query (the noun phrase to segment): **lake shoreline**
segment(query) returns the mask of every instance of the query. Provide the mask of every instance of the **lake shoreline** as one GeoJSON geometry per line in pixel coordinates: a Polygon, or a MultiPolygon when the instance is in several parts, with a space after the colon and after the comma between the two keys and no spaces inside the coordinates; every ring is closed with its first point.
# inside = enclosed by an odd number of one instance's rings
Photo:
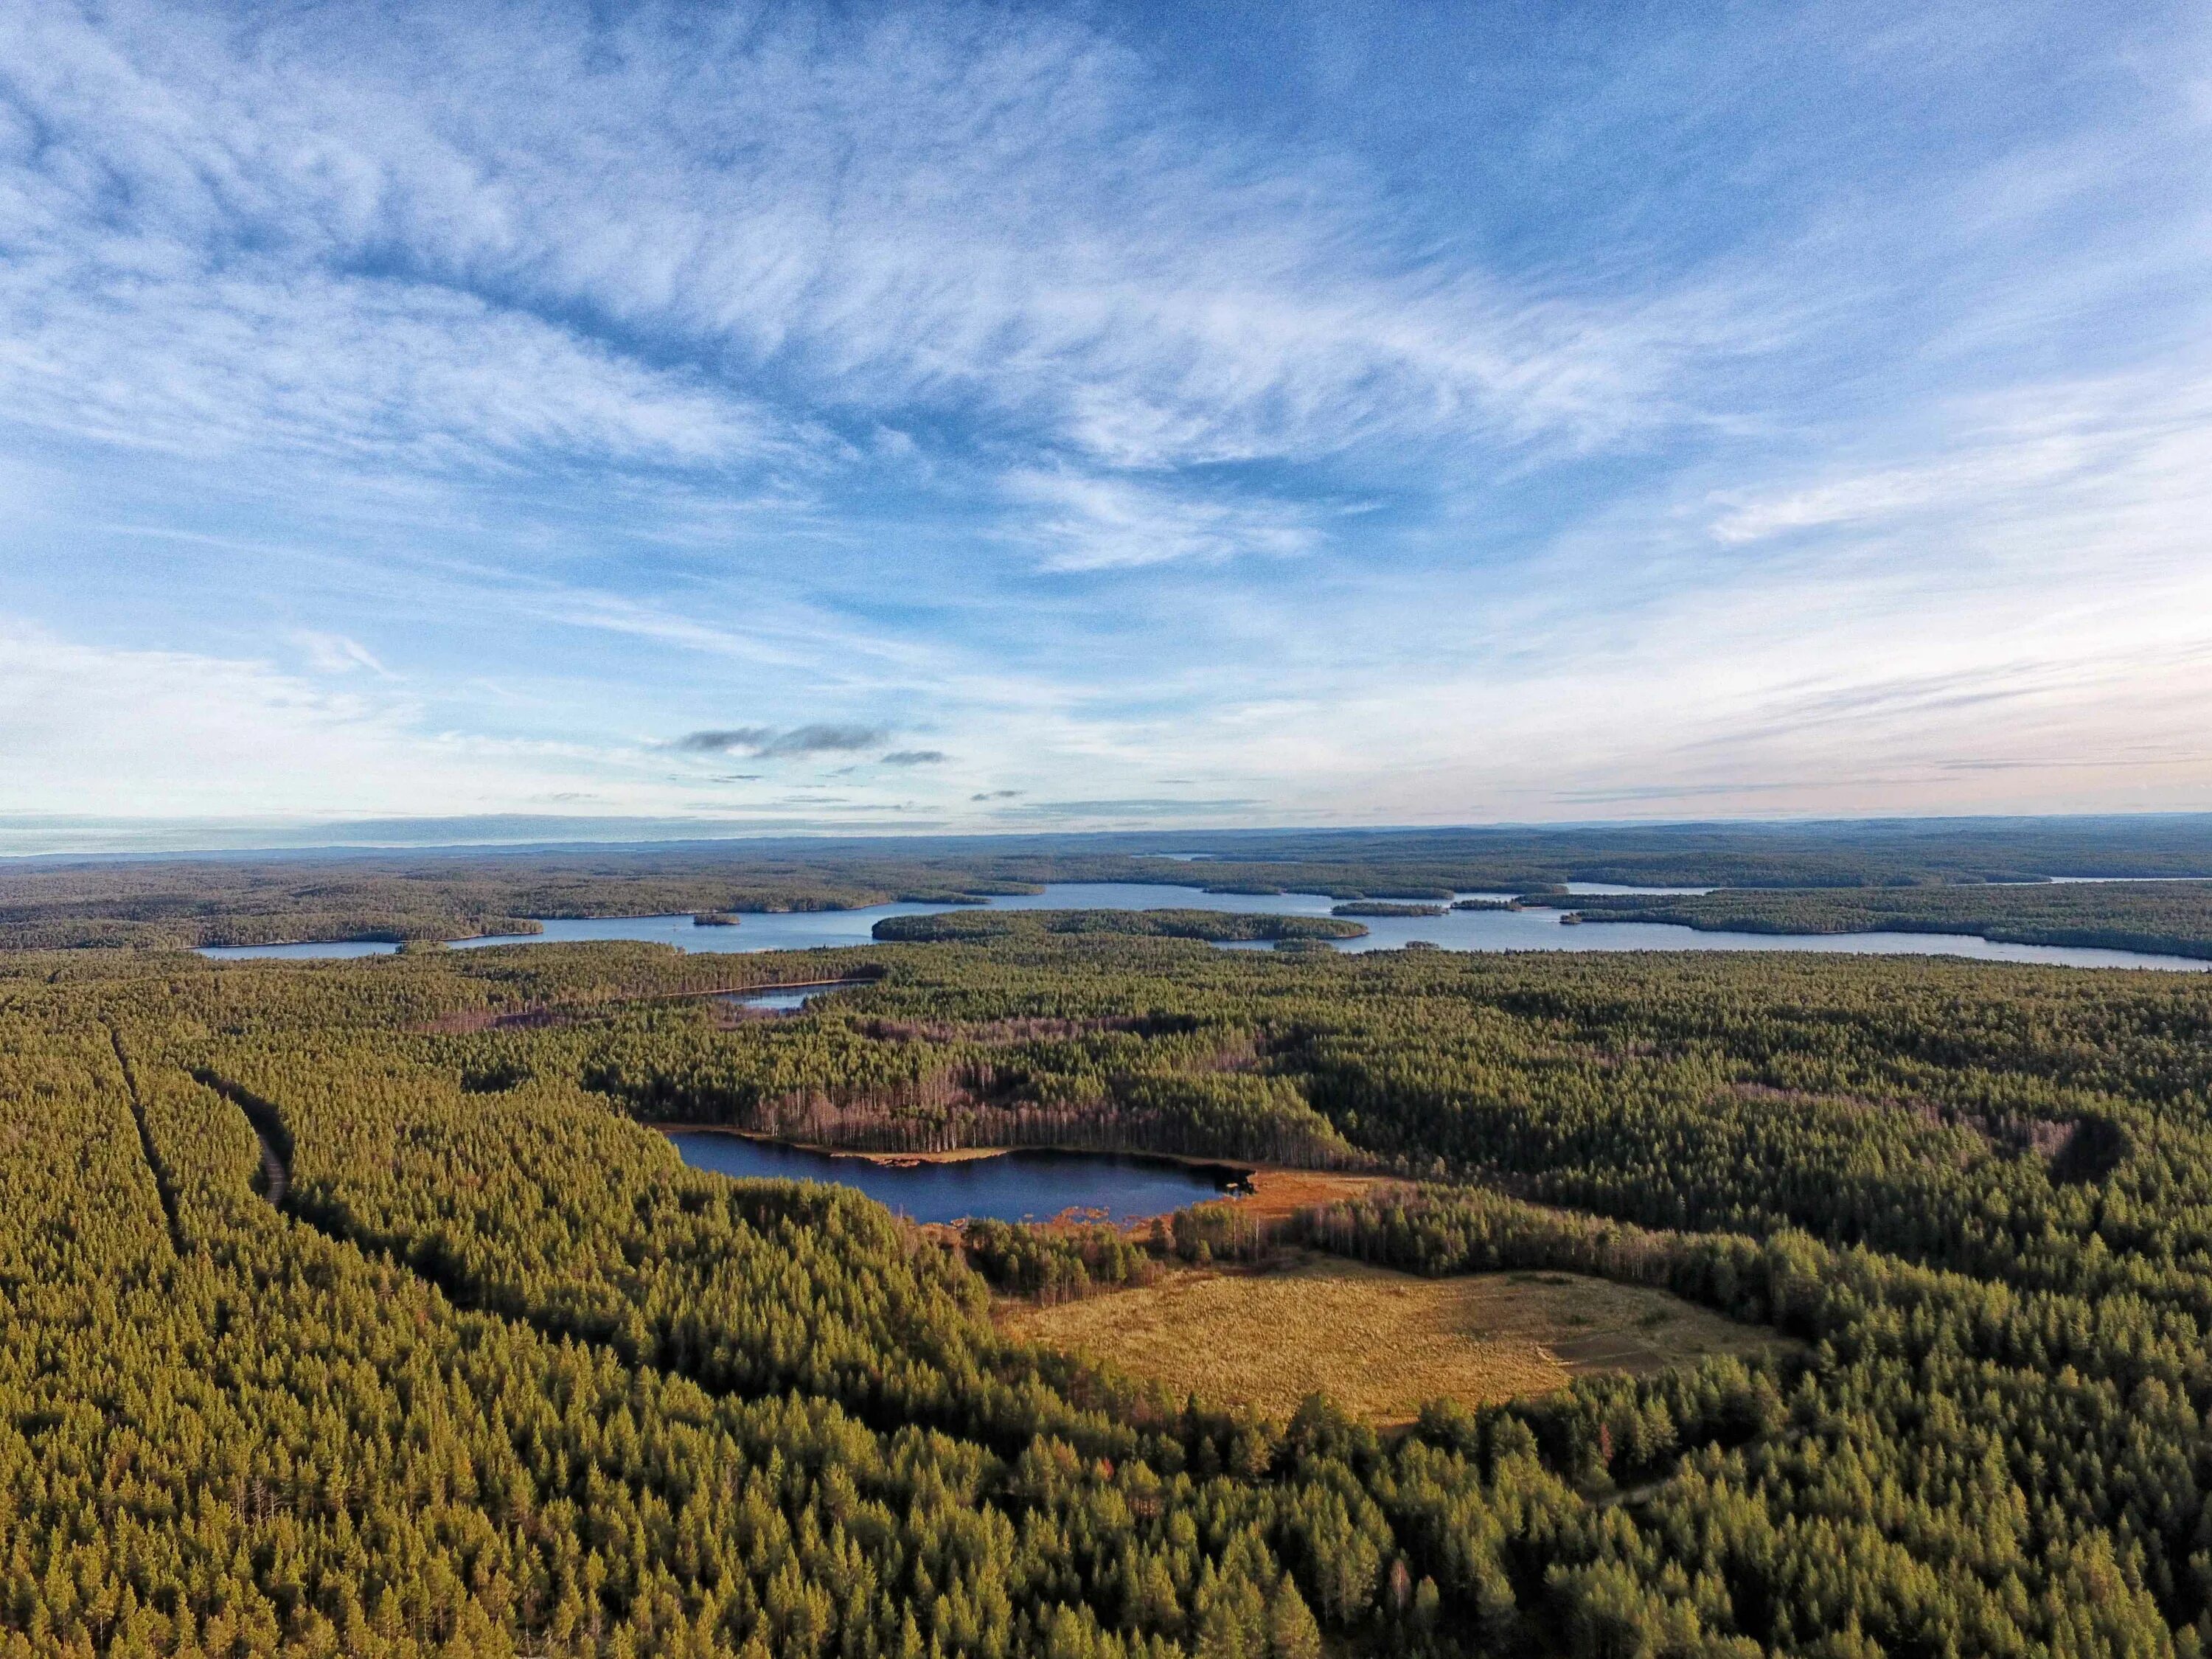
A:
{"type": "Polygon", "coordinates": [[[648,1121],[642,1126],[665,1135],[684,1133],[722,1134],[830,1158],[863,1161],[885,1167],[909,1167],[927,1164],[952,1164],[999,1157],[1018,1150],[1081,1151],[1085,1149],[1054,1148],[969,1147],[930,1152],[901,1152],[869,1151],[789,1139],[764,1132],[747,1130],[727,1125],[657,1121],[648,1121]]]}
{"type": "Polygon", "coordinates": [[[887,1168],[964,1163],[1026,1152],[1045,1152],[1079,1157],[1124,1157],[1195,1168],[1222,1170],[1248,1181],[1267,1167],[1234,1158],[1168,1153],[1149,1151],[1055,1144],[1008,1146],[973,1146],[918,1152],[872,1151],[796,1139],[727,1125],[653,1121],[642,1125],[660,1133],[704,1133],[724,1134],[832,1158],[860,1160],[887,1168]]]}
{"type": "MultiPolygon", "coordinates": [[[[1083,1158],[1121,1158],[1222,1172],[1236,1179],[1212,1198],[1196,1202],[1234,1202],[1239,1212],[1260,1222],[1284,1220],[1299,1211],[1358,1200],[1395,1182],[1396,1178],[1377,1174],[1318,1170],[1259,1161],[1134,1150],[1066,1146],[968,1147],[911,1153],[872,1152],[795,1140],[731,1126],[655,1121],[641,1125],[661,1134],[711,1133],[892,1169],[974,1163],[1017,1153],[1042,1152],[1083,1158]]],[[[1151,1218],[1117,1223],[1061,1213],[1026,1224],[1060,1231],[1107,1225],[1129,1237],[1145,1235],[1153,1223],[1151,1218]]],[[[957,1223],[918,1223],[957,1232],[957,1223]]]]}

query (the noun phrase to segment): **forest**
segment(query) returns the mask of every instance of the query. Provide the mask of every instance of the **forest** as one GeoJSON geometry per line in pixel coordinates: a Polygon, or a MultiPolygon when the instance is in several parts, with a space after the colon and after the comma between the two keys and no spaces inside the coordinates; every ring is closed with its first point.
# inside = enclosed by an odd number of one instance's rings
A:
{"type": "MultiPolygon", "coordinates": [[[[534,933],[538,918],[856,908],[904,898],[958,904],[1063,881],[1192,884],[1218,892],[1317,891],[1349,902],[1440,902],[1465,891],[1522,893],[1570,882],[1820,890],[2042,881],[2052,876],[2212,878],[2212,817],[2181,815],[2107,818],[1909,820],[1850,823],[1691,824],[1376,831],[1260,831],[794,842],[734,841],[599,848],[346,851],[191,859],[34,859],[0,872],[0,949],[175,948],[332,939],[445,939],[534,933]]],[[[2103,903],[2094,893],[2069,900],[2076,908],[2103,903]]]]}
{"type": "MultiPolygon", "coordinates": [[[[766,1656],[1506,1654],[2200,1654],[2212,1624],[2212,990],[2197,977],[1869,957],[1283,954],[1039,926],[1002,936],[785,955],[687,957],[649,945],[548,945],[305,963],[101,949],[0,957],[0,1654],[766,1656]],[[1389,1176],[1368,1197],[1291,1217],[1287,1242],[1423,1274],[1545,1268],[1658,1288],[1796,1340],[1787,1353],[1582,1379],[1554,1395],[1475,1409],[1441,1400],[1387,1434],[1314,1397],[1285,1420],[1162,1389],[1005,1335],[990,1298],[1158,1272],[1145,1244],[983,1228],[948,1242],[840,1188],[733,1181],[685,1168],[648,1121],[720,1123],[858,1146],[1054,1144],[1188,1152],[1389,1176]],[[715,994],[823,977],[854,981],[791,1016],[744,1018],[715,994]]],[[[1176,1218],[1172,1250],[1253,1243],[1230,1206],[1176,1218]]]]}

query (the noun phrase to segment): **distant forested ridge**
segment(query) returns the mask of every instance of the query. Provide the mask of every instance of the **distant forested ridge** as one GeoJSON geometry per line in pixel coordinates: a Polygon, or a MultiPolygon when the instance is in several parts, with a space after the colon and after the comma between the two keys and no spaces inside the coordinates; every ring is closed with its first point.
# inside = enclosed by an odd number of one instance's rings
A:
{"type": "MultiPolygon", "coordinates": [[[[1741,956],[1298,956],[1041,928],[1009,938],[777,956],[690,957],[645,945],[561,945],[301,964],[105,951],[0,957],[0,1654],[1012,1656],[1640,1654],[2201,1654],[2212,1615],[2212,987],[2199,979],[1905,959],[1741,956]],[[1106,1146],[1173,1146],[1389,1171],[1405,1184],[1296,1221],[1309,1245],[1421,1272],[1570,1269],[1662,1288],[1801,1340],[1795,1353],[1579,1381],[1557,1395],[1475,1411],[1437,1401],[1407,1433],[1382,1437],[1316,1399],[1284,1423],[1159,1391],[1002,1336],[969,1262],[853,1194],[690,1171],[640,1117],[805,1126],[821,1139],[945,1145],[1001,1135],[1106,1146]],[[780,1019],[741,1018],[709,993],[830,976],[864,981],[780,1019]]],[[[983,1265],[1044,1285],[1066,1264],[986,1231],[983,1265]]],[[[1093,1243],[1109,1278],[1142,1265],[1093,1243]]]]}
{"type": "Polygon", "coordinates": [[[854,908],[902,898],[957,904],[1057,882],[1170,882],[1228,892],[1317,891],[1344,901],[1441,902],[1456,892],[1522,893],[1566,882],[1774,888],[1847,888],[2039,879],[2051,876],[2212,878],[2212,817],[2178,816],[2104,818],[1911,820],[1832,824],[1724,824],[1380,831],[1288,831],[721,843],[504,851],[485,848],[175,860],[24,860],[0,866],[0,948],[185,947],[328,939],[447,939],[532,932],[526,919],[854,908]]]}
{"type": "Polygon", "coordinates": [[[2212,882],[2142,881],[1920,887],[1893,889],[1725,890],[1692,896],[1530,895],[1525,902],[1577,911],[1594,920],[1676,923],[1700,929],[1771,933],[1836,933],[1886,931],[1973,934],[1999,941],[2113,949],[2212,957],[2212,882]]]}

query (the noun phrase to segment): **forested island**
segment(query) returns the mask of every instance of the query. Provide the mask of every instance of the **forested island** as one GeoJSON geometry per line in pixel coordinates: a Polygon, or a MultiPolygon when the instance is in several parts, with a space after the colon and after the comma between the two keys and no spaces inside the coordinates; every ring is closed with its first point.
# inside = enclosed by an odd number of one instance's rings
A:
{"type": "Polygon", "coordinates": [[[1229,1656],[1790,1652],[2197,1654],[2212,1622],[2203,1541],[2212,1530],[2212,990],[2201,979],[1888,958],[1224,953],[1197,939],[1069,929],[1031,915],[1013,933],[789,955],[690,956],[641,944],[557,945],[299,964],[111,949],[0,956],[0,1653],[1229,1656]],[[1152,1382],[1024,1335],[1023,1297],[1097,1297],[1286,1249],[1439,1279],[1483,1272],[1680,1298],[1747,1335],[1729,1350],[1655,1368],[1593,1366],[1547,1392],[1476,1402],[1440,1397],[1394,1425],[1316,1396],[1285,1412],[1152,1382]],[[1358,1194],[1255,1224],[1232,1203],[1188,1212],[1157,1240],[988,1229],[919,1231],[852,1193],[690,1171],[648,1122],[714,1123],[854,1148],[1059,1146],[1181,1152],[1357,1182],[1358,1194]],[[777,1018],[737,1018],[718,993],[830,979],[843,987],[777,1018]]]}

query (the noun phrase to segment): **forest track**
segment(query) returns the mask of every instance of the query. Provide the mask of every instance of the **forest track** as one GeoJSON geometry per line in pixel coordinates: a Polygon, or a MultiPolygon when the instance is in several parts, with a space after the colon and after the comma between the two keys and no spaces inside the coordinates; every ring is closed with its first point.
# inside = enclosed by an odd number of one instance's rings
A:
{"type": "Polygon", "coordinates": [[[245,1089],[202,1067],[194,1072],[195,1079],[231,1102],[243,1113],[258,1142],[261,1163],[261,1194],[273,1206],[283,1211],[289,1194],[290,1170],[283,1143],[289,1140],[275,1108],[245,1089]]]}
{"type": "Polygon", "coordinates": [[[263,1194],[273,1206],[283,1209],[289,1194],[289,1168],[267,1136],[256,1125],[254,1129],[261,1156],[263,1176],[263,1194]]]}
{"type": "Polygon", "coordinates": [[[153,1177],[173,1248],[179,1257],[189,1253],[179,1218],[174,1183],[155,1151],[136,1074],[117,1027],[110,1022],[106,1026],[116,1060],[124,1079],[143,1157],[153,1177]]]}
{"type": "MultiPolygon", "coordinates": [[[[414,1278],[460,1312],[524,1328],[551,1344],[574,1344],[603,1352],[620,1365],[684,1382],[719,1398],[753,1402],[784,1400],[793,1387],[788,1377],[753,1384],[709,1378],[682,1362],[660,1357],[650,1341],[641,1348],[617,1340],[619,1321],[534,1308],[520,1293],[477,1279],[447,1257],[424,1259],[410,1249],[406,1240],[356,1230],[342,1206],[327,1210],[311,1195],[299,1204],[289,1203],[289,1170],[280,1145],[289,1141],[272,1104],[208,1068],[194,1069],[194,1079],[239,1107],[252,1127],[263,1156],[263,1193],[284,1217],[337,1246],[414,1278]]],[[[942,1430],[945,1425],[857,1394],[830,1395],[850,1418],[876,1433],[890,1436],[916,1425],[942,1430]]],[[[978,1429],[980,1437],[1011,1463],[1028,1439],[995,1438],[978,1429]]]]}
{"type": "MultiPolygon", "coordinates": [[[[788,1376],[749,1382],[710,1376],[679,1359],[656,1352],[657,1339],[638,1345],[618,1339],[622,1321],[611,1310],[603,1318],[530,1305],[527,1297],[513,1288],[480,1279],[449,1256],[418,1255],[404,1237],[381,1237],[360,1226],[343,1205],[326,1207],[312,1191],[296,1204],[289,1199],[289,1136],[273,1104],[206,1067],[192,1071],[194,1079],[239,1107],[252,1127],[262,1152],[265,1195],[286,1218],[321,1236],[331,1243],[407,1274],[434,1290],[456,1310],[528,1330],[551,1344],[572,1343],[604,1353],[623,1366],[684,1382],[716,1398],[752,1402],[781,1401],[789,1395],[793,1385],[788,1376]]],[[[829,1395],[849,1418],[875,1433],[890,1437],[913,1426],[951,1433],[957,1425],[952,1419],[883,1402],[864,1389],[829,1395]]],[[[972,1423],[959,1431],[973,1435],[1011,1463],[1029,1443],[1027,1433],[1010,1437],[972,1423]]]]}

